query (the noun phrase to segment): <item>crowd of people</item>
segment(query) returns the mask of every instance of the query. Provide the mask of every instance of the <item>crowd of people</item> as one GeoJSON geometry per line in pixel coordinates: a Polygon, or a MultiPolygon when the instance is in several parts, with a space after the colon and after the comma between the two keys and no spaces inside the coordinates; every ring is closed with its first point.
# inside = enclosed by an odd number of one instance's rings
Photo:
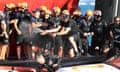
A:
{"type": "MultiPolygon", "coordinates": [[[[69,57],[71,58],[83,56],[105,56],[110,57],[115,55],[119,55],[120,51],[120,17],[118,16],[114,17],[114,19],[112,23],[108,23],[104,20],[102,18],[102,11],[100,10],[96,10],[92,11],[91,9],[87,10],[85,16],[83,16],[80,10],[81,9],[75,9],[71,15],[67,9],[63,9],[63,10],[56,6],[52,10],[48,10],[46,6],[42,6],[39,8],[34,9],[32,12],[29,12],[28,5],[26,2],[22,2],[24,3],[19,3],[16,5],[12,3],[5,4],[4,11],[0,11],[0,60],[6,60],[9,54],[9,46],[12,42],[14,40],[12,40],[14,37],[15,41],[16,49],[18,60],[21,60],[22,53],[24,53],[27,59],[35,59],[41,63],[42,63],[46,62],[47,58],[56,60],[54,59],[59,59],[59,60],[65,57],[69,57]],[[21,49],[22,47],[24,50],[23,52],[21,49]]],[[[56,67],[56,64],[52,65],[56,67]]],[[[50,61],[49,63],[46,64],[50,64],[50,61]]]]}

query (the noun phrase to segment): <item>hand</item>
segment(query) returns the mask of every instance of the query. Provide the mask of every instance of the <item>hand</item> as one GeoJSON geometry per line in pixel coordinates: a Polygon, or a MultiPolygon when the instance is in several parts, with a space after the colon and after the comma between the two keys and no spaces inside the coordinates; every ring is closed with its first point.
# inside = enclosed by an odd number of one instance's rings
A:
{"type": "Polygon", "coordinates": [[[3,32],[3,33],[6,39],[7,37],[8,39],[8,35],[7,32],[3,32]]]}
{"type": "Polygon", "coordinates": [[[55,37],[56,37],[56,33],[50,33],[50,36],[55,37]]]}
{"type": "Polygon", "coordinates": [[[92,37],[94,34],[94,32],[91,32],[92,37]]]}
{"type": "Polygon", "coordinates": [[[39,34],[41,35],[45,35],[49,33],[45,31],[44,31],[41,33],[39,34]]]}
{"type": "Polygon", "coordinates": [[[100,49],[98,45],[97,47],[96,45],[95,50],[99,50],[100,49]]]}
{"type": "Polygon", "coordinates": [[[18,35],[21,35],[23,33],[21,31],[17,31],[18,35]]]}
{"type": "Polygon", "coordinates": [[[53,64],[52,66],[53,68],[58,66],[58,64],[53,64]]]}
{"type": "Polygon", "coordinates": [[[42,55],[38,56],[37,55],[36,61],[41,64],[45,64],[46,61],[45,60],[44,56],[42,55]]]}
{"type": "Polygon", "coordinates": [[[32,50],[33,52],[37,52],[38,51],[38,47],[32,46],[32,50]]]}
{"type": "Polygon", "coordinates": [[[107,54],[109,52],[110,48],[105,48],[103,52],[103,53],[107,54]]]}
{"type": "Polygon", "coordinates": [[[88,33],[84,32],[83,35],[85,37],[89,36],[88,35],[88,33]]]}

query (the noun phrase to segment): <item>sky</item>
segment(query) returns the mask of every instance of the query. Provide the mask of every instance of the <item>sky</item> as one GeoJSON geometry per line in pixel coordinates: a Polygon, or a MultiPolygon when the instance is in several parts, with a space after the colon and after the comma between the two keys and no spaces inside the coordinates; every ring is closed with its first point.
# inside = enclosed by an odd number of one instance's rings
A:
{"type": "Polygon", "coordinates": [[[94,2],[96,0],[80,0],[80,2],[94,2]]]}
{"type": "Polygon", "coordinates": [[[95,2],[95,0],[80,0],[79,2],[79,6],[81,10],[83,15],[85,15],[87,9],[89,9],[94,10],[95,2]]]}
{"type": "Polygon", "coordinates": [[[89,5],[87,4],[91,5],[95,5],[95,0],[80,0],[79,3],[79,5],[89,5]]]}

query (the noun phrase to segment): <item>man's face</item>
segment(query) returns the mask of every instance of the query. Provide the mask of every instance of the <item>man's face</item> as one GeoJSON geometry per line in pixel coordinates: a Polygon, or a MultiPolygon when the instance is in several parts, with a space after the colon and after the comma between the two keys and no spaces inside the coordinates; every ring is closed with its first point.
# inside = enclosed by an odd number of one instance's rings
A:
{"type": "Polygon", "coordinates": [[[120,18],[115,18],[114,21],[116,24],[120,24],[120,18]]]}
{"type": "Polygon", "coordinates": [[[35,12],[34,16],[37,18],[41,17],[40,16],[40,12],[35,12]]]}
{"type": "Polygon", "coordinates": [[[68,22],[69,18],[69,16],[67,15],[62,15],[62,21],[64,22],[68,22]]]}
{"type": "Polygon", "coordinates": [[[99,16],[95,15],[94,17],[96,21],[100,21],[101,20],[101,16],[99,16]]]}
{"type": "Polygon", "coordinates": [[[51,16],[49,14],[45,14],[45,19],[47,19],[51,16]]]}

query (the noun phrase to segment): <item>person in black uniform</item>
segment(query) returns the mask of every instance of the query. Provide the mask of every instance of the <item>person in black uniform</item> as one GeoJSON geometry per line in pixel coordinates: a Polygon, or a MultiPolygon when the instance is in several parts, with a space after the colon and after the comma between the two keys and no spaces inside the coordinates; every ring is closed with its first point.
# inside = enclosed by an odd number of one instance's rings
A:
{"type": "MultiPolygon", "coordinates": [[[[60,32],[56,33],[56,35],[59,35],[63,37],[63,40],[67,40],[66,41],[65,43],[67,43],[71,45],[70,47],[69,45],[70,50],[69,51],[69,55],[70,57],[74,57],[76,52],[76,56],[78,54],[78,50],[76,42],[75,43],[74,35],[77,34],[78,30],[79,32],[79,28],[77,28],[76,22],[70,18],[70,15],[68,10],[63,10],[61,18],[63,20],[59,23],[61,23],[61,28],[60,32]],[[74,52],[75,50],[75,54],[74,52]]],[[[65,45],[64,47],[66,47],[65,45]]]]}
{"type": "MultiPolygon", "coordinates": [[[[61,9],[58,7],[54,7],[53,10],[53,14],[51,20],[51,21],[53,25],[51,29],[58,29],[58,31],[54,31],[57,32],[59,31],[61,27],[60,24],[61,18],[60,13],[61,15],[61,9]]],[[[58,56],[62,58],[63,56],[63,45],[61,36],[57,36],[53,37],[54,42],[54,46],[53,51],[56,52],[57,52],[58,56]]],[[[56,53],[55,52],[55,54],[56,54],[56,53]]],[[[54,33],[54,32],[53,32],[53,33],[54,33]]]]}
{"type": "Polygon", "coordinates": [[[21,48],[23,44],[24,47],[24,51],[28,51],[26,52],[25,53],[26,57],[29,59],[31,59],[31,48],[32,42],[31,37],[32,29],[31,14],[28,10],[28,4],[25,2],[21,3],[22,4],[18,3],[18,9],[16,15],[16,21],[14,26],[16,33],[15,31],[16,42],[17,48],[17,52],[18,60],[22,59],[21,58],[21,48]]]}
{"type": "Polygon", "coordinates": [[[41,44],[43,45],[44,44],[46,45],[42,47],[44,47],[44,52],[41,52],[40,56],[38,55],[36,56],[39,56],[35,59],[40,63],[41,63],[41,61],[45,59],[43,66],[41,70],[43,69],[43,67],[49,68],[47,69],[51,71],[52,71],[56,69],[57,69],[58,66],[60,62],[60,60],[59,56],[55,55],[54,56],[51,52],[51,48],[53,48],[53,38],[54,38],[52,34],[50,33],[53,32],[54,32],[53,25],[54,24],[50,21],[51,15],[51,11],[50,10],[46,10],[44,20],[44,22],[40,23],[43,25],[39,28],[43,30],[44,31],[40,33],[40,36],[42,36],[42,38],[44,41],[43,40],[41,44]],[[48,26],[43,26],[46,24],[48,26]],[[46,33],[47,32],[49,33],[46,33]],[[42,56],[44,57],[41,57],[42,56]]]}
{"type": "MultiPolygon", "coordinates": [[[[45,32],[43,31],[46,30],[48,26],[48,24],[44,23],[45,19],[42,17],[41,16],[41,12],[40,14],[41,10],[39,9],[35,9],[33,12],[32,23],[32,27],[42,31],[42,32],[40,32],[40,33],[45,32]]],[[[40,49],[37,51],[43,52],[43,49],[47,48],[46,47],[46,39],[49,39],[44,35],[39,34],[39,32],[38,32],[35,36],[33,40],[33,47],[32,45],[33,53],[33,58],[35,55],[34,49],[37,47],[40,49]]]]}
{"type": "Polygon", "coordinates": [[[8,34],[7,27],[8,26],[5,21],[4,14],[1,10],[0,13],[0,43],[2,44],[0,50],[1,50],[0,55],[0,60],[5,60],[6,56],[6,53],[8,48],[9,42],[9,38],[8,34]]]}
{"type": "MultiPolygon", "coordinates": [[[[11,41],[10,43],[11,39],[11,36],[14,30],[15,18],[16,18],[15,15],[15,4],[13,3],[9,3],[5,5],[4,12],[4,19],[6,26],[6,31],[8,35],[8,38],[4,41],[8,43],[6,44],[9,44],[10,46],[11,41]]],[[[7,59],[9,55],[9,45],[7,48],[7,51],[6,54],[7,52],[6,57],[7,59]]],[[[4,39],[4,38],[3,37],[3,39],[4,39]]]]}
{"type": "Polygon", "coordinates": [[[81,9],[76,9],[73,13],[72,19],[74,19],[78,25],[80,23],[81,19],[83,19],[84,16],[82,14],[80,10],[81,9]]]}
{"type": "Polygon", "coordinates": [[[52,54],[56,54],[59,55],[59,57],[63,57],[63,47],[62,40],[61,36],[55,36],[55,33],[59,31],[61,27],[60,23],[61,19],[60,12],[61,14],[61,9],[58,7],[54,7],[53,10],[53,14],[49,21],[50,21],[49,25],[50,23],[50,28],[44,32],[46,32],[50,34],[50,35],[53,39],[53,43],[52,54]],[[58,53],[56,53],[56,52],[57,52],[58,53]]]}
{"type": "Polygon", "coordinates": [[[57,70],[60,66],[61,59],[58,55],[54,55],[48,54],[43,57],[45,57],[45,61],[46,61],[44,65],[42,66],[45,67],[51,72],[55,72],[53,71],[57,70]]]}
{"type": "Polygon", "coordinates": [[[45,14],[46,10],[47,12],[47,7],[43,5],[40,7],[40,18],[44,18],[45,14]]]}
{"type": "Polygon", "coordinates": [[[15,12],[15,4],[13,3],[9,3],[7,4],[6,4],[4,9],[5,19],[6,23],[10,26],[8,26],[7,30],[9,30],[10,36],[13,32],[14,28],[14,22],[16,17],[15,12]]]}
{"type": "Polygon", "coordinates": [[[83,55],[87,55],[88,51],[88,48],[92,47],[91,46],[91,42],[92,38],[88,39],[88,38],[92,36],[93,34],[94,33],[90,32],[90,27],[92,23],[93,18],[92,17],[93,13],[92,10],[87,10],[86,13],[85,17],[81,20],[81,24],[79,24],[80,27],[78,28],[80,28],[82,32],[81,37],[82,41],[83,55]]]}
{"type": "MultiPolygon", "coordinates": [[[[44,40],[46,40],[45,44],[46,44],[44,52],[46,55],[46,53],[49,54],[47,53],[54,54],[53,50],[54,46],[54,40],[53,42],[54,38],[52,35],[52,32],[49,32],[49,33],[44,36],[46,36],[44,40]]],[[[53,24],[50,20],[52,16],[50,15],[52,14],[50,10],[46,10],[44,20],[45,18],[44,23],[45,24],[49,25],[45,27],[44,28],[45,31],[48,30],[50,31],[52,29],[53,25],[53,24]]]]}
{"type": "MultiPolygon", "coordinates": [[[[80,25],[82,22],[83,17],[84,17],[81,12],[80,9],[76,8],[78,9],[75,9],[75,11],[73,13],[72,19],[75,20],[78,26],[79,28],[80,26],[80,25]]],[[[82,55],[83,50],[82,47],[82,43],[81,36],[82,32],[81,28],[76,36],[74,36],[74,37],[78,47],[80,54],[82,55]]]]}
{"type": "Polygon", "coordinates": [[[108,25],[102,18],[102,11],[100,10],[95,10],[94,13],[94,20],[91,26],[91,32],[93,32],[92,42],[92,46],[90,54],[91,53],[94,55],[99,56],[102,50],[103,50],[103,46],[106,40],[107,40],[108,32],[108,25]]]}
{"type": "Polygon", "coordinates": [[[110,57],[117,55],[118,57],[120,54],[120,17],[119,16],[115,16],[117,17],[114,17],[114,21],[111,25],[110,23],[110,30],[109,31],[111,39],[113,43],[113,47],[110,52],[111,56],[110,54],[110,57]]]}

